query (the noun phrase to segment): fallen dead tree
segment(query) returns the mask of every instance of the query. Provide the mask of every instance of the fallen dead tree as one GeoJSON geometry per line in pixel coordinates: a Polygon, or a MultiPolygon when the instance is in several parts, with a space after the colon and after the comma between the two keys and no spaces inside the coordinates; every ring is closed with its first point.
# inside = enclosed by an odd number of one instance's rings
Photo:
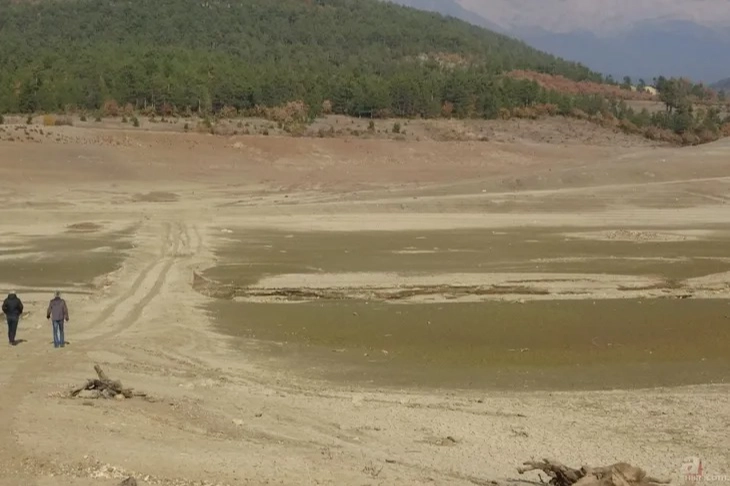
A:
{"type": "Polygon", "coordinates": [[[672,481],[665,479],[660,479],[649,476],[642,469],[623,462],[601,467],[584,466],[579,469],[570,468],[557,461],[545,459],[541,461],[528,461],[523,463],[524,467],[517,468],[520,475],[535,470],[544,472],[550,477],[549,484],[553,486],[656,486],[670,483],[672,481]]]}
{"type": "Polygon", "coordinates": [[[94,366],[98,378],[87,380],[86,384],[71,391],[71,396],[83,398],[103,398],[108,399],[112,398],[121,399],[137,397],[146,397],[146,394],[137,392],[130,388],[125,388],[119,380],[110,380],[98,364],[94,366]]]}

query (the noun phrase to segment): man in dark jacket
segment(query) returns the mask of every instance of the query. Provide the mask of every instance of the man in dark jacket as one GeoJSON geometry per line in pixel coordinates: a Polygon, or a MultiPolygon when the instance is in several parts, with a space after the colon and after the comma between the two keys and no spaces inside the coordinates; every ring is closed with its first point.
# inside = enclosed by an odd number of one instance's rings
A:
{"type": "Polygon", "coordinates": [[[21,301],[14,292],[10,292],[2,305],[2,311],[6,317],[8,328],[8,337],[10,345],[15,346],[17,343],[15,339],[18,325],[19,319],[23,312],[23,305],[21,301]]]}
{"type": "Polygon", "coordinates": [[[66,301],[61,298],[61,294],[57,291],[49,304],[47,311],[47,319],[51,319],[53,327],[54,348],[63,347],[65,346],[64,323],[69,321],[69,316],[66,301]]]}

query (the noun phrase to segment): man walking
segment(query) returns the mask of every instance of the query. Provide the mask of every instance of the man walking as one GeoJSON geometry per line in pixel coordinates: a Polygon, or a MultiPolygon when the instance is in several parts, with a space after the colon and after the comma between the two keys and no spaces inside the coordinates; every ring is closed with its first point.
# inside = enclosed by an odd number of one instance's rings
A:
{"type": "Polygon", "coordinates": [[[65,300],[61,298],[60,292],[56,291],[54,297],[50,302],[47,311],[47,319],[51,319],[53,327],[54,348],[65,347],[64,322],[69,322],[69,316],[67,306],[65,300]]]}
{"type": "Polygon", "coordinates": [[[17,296],[15,292],[10,292],[2,305],[2,311],[6,317],[8,328],[8,337],[10,345],[14,346],[17,344],[16,339],[16,335],[19,319],[23,312],[23,305],[21,300],[17,296]]]}

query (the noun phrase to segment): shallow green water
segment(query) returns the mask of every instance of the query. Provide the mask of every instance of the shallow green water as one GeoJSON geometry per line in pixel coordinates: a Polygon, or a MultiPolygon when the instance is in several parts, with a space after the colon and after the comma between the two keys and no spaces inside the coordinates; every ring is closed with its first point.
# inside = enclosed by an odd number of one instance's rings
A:
{"type": "MultiPolygon", "coordinates": [[[[206,308],[223,331],[247,342],[254,338],[260,345],[262,355],[295,372],[345,382],[399,386],[471,387],[526,389],[597,389],[721,382],[730,376],[730,300],[659,299],[655,300],[608,300],[418,304],[351,301],[325,301],[295,304],[249,303],[216,300],[206,308]]],[[[385,232],[349,233],[235,233],[217,251],[224,265],[208,270],[205,275],[222,282],[246,286],[267,275],[295,272],[383,271],[436,273],[453,272],[561,272],[660,275],[670,281],[730,270],[730,265],[711,258],[729,257],[727,233],[701,241],[643,243],[566,239],[559,230],[385,232]],[[437,253],[396,253],[430,251],[437,253]]]]}
{"type": "Polygon", "coordinates": [[[730,235],[719,236],[700,241],[638,243],[617,241],[590,241],[566,238],[561,229],[545,230],[519,230],[500,232],[481,230],[336,233],[332,232],[292,233],[272,232],[234,233],[228,242],[221,244],[216,252],[223,264],[206,271],[206,277],[240,286],[254,283],[263,276],[285,273],[367,271],[424,272],[567,272],[642,275],[660,275],[670,279],[681,279],[730,270],[730,265],[710,258],[729,258],[730,235]],[[550,259],[569,259],[561,261],[550,261],[550,259]],[[674,259],[668,262],[660,259],[674,259]]]}
{"type": "Polygon", "coordinates": [[[730,304],[724,300],[657,300],[637,301],[623,300],[529,302],[522,304],[499,302],[464,304],[401,305],[384,303],[338,302],[295,304],[255,304],[218,301],[208,308],[223,330],[232,335],[277,344],[266,348],[297,369],[336,380],[387,385],[529,388],[612,388],[720,382],[730,377],[730,304]]]}
{"type": "Polygon", "coordinates": [[[63,287],[87,284],[97,277],[113,271],[119,267],[126,256],[126,252],[131,248],[131,229],[106,233],[62,234],[57,236],[24,238],[22,245],[14,245],[12,250],[6,251],[0,248],[0,257],[12,257],[0,259],[0,280],[12,283],[18,287],[63,287]]]}

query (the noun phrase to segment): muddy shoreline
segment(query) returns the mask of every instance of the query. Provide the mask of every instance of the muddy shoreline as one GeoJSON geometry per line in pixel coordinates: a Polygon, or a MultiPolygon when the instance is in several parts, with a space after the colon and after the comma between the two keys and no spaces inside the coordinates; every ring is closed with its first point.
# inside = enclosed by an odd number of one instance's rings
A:
{"type": "Polygon", "coordinates": [[[551,455],[570,465],[628,462],[681,484],[680,467],[686,457],[701,457],[708,476],[728,474],[730,408],[726,282],[728,267],[730,145],[721,143],[683,150],[569,144],[396,142],[255,137],[226,138],[189,134],[95,131],[82,127],[48,127],[46,140],[30,143],[0,141],[0,160],[9,175],[0,182],[0,279],[6,288],[20,291],[29,311],[20,322],[20,346],[0,346],[0,409],[8,424],[0,429],[0,485],[5,486],[115,486],[129,474],[145,486],[331,485],[352,484],[462,486],[512,481],[522,461],[551,455]],[[591,299],[531,300],[524,294],[482,302],[351,299],[364,288],[397,289],[399,283],[419,289],[504,285],[588,291],[591,299]],[[250,302],[213,298],[194,288],[194,273],[219,284],[243,288],[345,290],[345,300],[250,302]],[[86,382],[96,365],[149,399],[93,400],[67,398],[62,392],[86,382]],[[54,349],[44,311],[56,283],[66,295],[71,313],[65,349],[54,349]],[[646,298],[653,292],[674,291],[678,284],[722,298],[646,298]],[[608,290],[625,296],[633,281],[641,298],[598,298],[608,290]]]}

